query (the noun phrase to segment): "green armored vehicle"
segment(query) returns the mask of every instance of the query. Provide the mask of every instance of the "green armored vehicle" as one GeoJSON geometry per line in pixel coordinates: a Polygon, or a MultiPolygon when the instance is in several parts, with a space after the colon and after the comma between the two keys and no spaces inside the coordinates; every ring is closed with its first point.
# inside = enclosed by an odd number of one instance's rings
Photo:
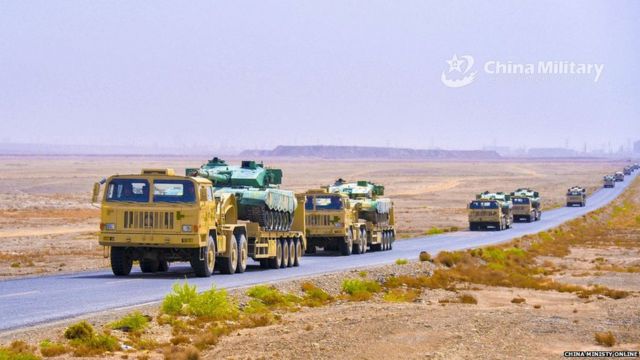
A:
{"type": "Polygon", "coordinates": [[[470,202],[468,206],[469,224],[470,231],[485,230],[492,229],[497,231],[511,228],[513,220],[511,196],[503,192],[491,193],[487,191],[476,195],[476,199],[470,202]]]}
{"type": "Polygon", "coordinates": [[[258,223],[260,227],[268,231],[289,231],[293,222],[293,215],[298,203],[294,192],[277,188],[281,184],[282,176],[282,169],[265,168],[263,164],[253,161],[242,161],[240,166],[230,166],[223,160],[215,157],[199,168],[186,168],[186,174],[190,176],[198,176],[211,180],[215,188],[214,196],[219,197],[226,193],[235,195],[238,205],[238,219],[258,223]]]}
{"type": "Polygon", "coordinates": [[[513,207],[513,217],[514,221],[518,222],[522,221],[526,222],[537,221],[541,219],[541,203],[539,193],[531,189],[525,188],[520,188],[510,194],[513,207]]]}

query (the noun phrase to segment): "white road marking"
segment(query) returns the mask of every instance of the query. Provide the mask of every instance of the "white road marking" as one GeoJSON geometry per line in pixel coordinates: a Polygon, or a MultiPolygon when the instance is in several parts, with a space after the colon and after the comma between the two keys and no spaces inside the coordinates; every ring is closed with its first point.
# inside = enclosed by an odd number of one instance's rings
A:
{"type": "Polygon", "coordinates": [[[25,292],[21,292],[17,293],[0,295],[0,298],[4,298],[22,296],[29,295],[39,293],[39,291],[29,291],[25,292]]]}
{"type": "Polygon", "coordinates": [[[118,280],[105,282],[105,284],[120,284],[137,281],[141,281],[143,279],[130,279],[126,280],[118,280]]]}

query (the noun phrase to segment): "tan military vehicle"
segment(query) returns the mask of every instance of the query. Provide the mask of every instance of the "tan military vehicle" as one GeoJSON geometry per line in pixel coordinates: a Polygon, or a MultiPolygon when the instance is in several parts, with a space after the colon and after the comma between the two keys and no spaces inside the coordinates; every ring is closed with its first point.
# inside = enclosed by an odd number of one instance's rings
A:
{"type": "Polygon", "coordinates": [[[578,206],[583,207],[586,205],[586,189],[582,187],[578,186],[573,186],[567,190],[566,199],[566,207],[578,206]]]}
{"type": "MultiPolygon", "coordinates": [[[[148,273],[168,270],[170,262],[188,261],[197,276],[208,277],[217,269],[226,274],[245,271],[249,257],[259,262],[264,267],[276,268],[298,266],[306,247],[304,232],[304,206],[297,206],[290,231],[265,231],[258,223],[238,220],[238,207],[234,193],[225,193],[215,196],[211,181],[200,177],[177,176],[172,169],[146,169],[137,175],[115,175],[103,181],[105,188],[102,198],[99,243],[107,248],[113,273],[122,277],[131,273],[133,261],[139,261],[141,272],[148,273]]],[[[96,182],[93,193],[93,201],[98,202],[101,184],[96,182]]],[[[298,203],[304,203],[304,195],[298,195],[298,203]]]]}
{"type": "Polygon", "coordinates": [[[492,193],[487,191],[480,194],[476,195],[476,199],[470,202],[468,206],[469,227],[471,231],[484,230],[492,229],[498,231],[511,228],[513,222],[512,203],[509,195],[502,192],[492,193]]]}

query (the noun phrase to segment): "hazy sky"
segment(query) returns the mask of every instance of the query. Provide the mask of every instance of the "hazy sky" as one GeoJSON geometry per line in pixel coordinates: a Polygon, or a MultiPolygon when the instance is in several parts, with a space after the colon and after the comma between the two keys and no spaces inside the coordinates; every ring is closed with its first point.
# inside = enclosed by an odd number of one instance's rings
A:
{"type": "Polygon", "coordinates": [[[615,146],[640,138],[640,1],[326,1],[47,1],[0,0],[0,142],[23,142],[116,145],[126,144],[183,146],[187,144],[244,148],[267,148],[280,144],[327,144],[411,147],[476,148],[484,145],[543,146],[602,146],[611,141],[615,146]],[[605,64],[598,83],[591,75],[492,75],[482,72],[486,61],[522,63],[553,61],[605,64]],[[474,56],[477,80],[464,88],[447,88],[439,79],[454,54],[474,56]]]}

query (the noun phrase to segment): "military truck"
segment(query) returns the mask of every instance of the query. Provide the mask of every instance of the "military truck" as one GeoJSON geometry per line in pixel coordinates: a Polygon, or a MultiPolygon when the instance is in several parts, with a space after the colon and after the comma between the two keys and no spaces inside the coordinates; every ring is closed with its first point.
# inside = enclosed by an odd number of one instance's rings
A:
{"type": "MultiPolygon", "coordinates": [[[[134,261],[139,261],[141,272],[148,273],[167,271],[171,262],[188,261],[197,276],[208,277],[217,269],[226,274],[241,273],[246,270],[248,258],[258,261],[262,267],[277,268],[298,266],[306,247],[304,232],[304,206],[296,207],[291,230],[265,230],[257,222],[238,220],[238,204],[236,196],[231,193],[222,193],[215,195],[211,180],[199,177],[177,176],[172,169],[143,169],[139,175],[114,175],[99,183],[94,184],[93,201],[97,203],[102,182],[105,189],[102,196],[99,244],[104,246],[110,259],[113,273],[118,276],[125,276],[130,273],[134,261]]],[[[298,200],[304,202],[304,195],[298,195],[298,200]]]]}
{"type": "Polygon", "coordinates": [[[368,250],[367,242],[368,236],[366,220],[359,218],[359,205],[352,202],[347,195],[339,193],[329,193],[327,188],[310,190],[305,193],[307,199],[305,204],[306,220],[306,234],[308,249],[313,253],[317,247],[333,251],[340,251],[341,255],[362,254],[368,250]]]}
{"type": "Polygon", "coordinates": [[[323,187],[320,192],[312,190],[307,196],[312,196],[315,200],[307,200],[306,210],[307,214],[307,236],[309,240],[308,252],[316,252],[316,246],[329,250],[340,250],[341,254],[363,253],[370,249],[374,251],[380,251],[391,250],[395,239],[395,218],[393,204],[389,198],[384,198],[384,186],[367,181],[348,182],[339,178],[333,185],[323,187]],[[325,206],[329,200],[336,201],[330,205],[325,206]],[[327,209],[327,207],[339,207],[342,209],[327,209]],[[341,229],[331,231],[330,226],[341,229]]]}
{"type": "Polygon", "coordinates": [[[541,216],[541,200],[538,192],[527,188],[520,188],[510,194],[512,204],[513,204],[512,210],[514,222],[531,222],[540,220],[541,216]]]}
{"type": "Polygon", "coordinates": [[[616,180],[614,175],[605,175],[603,179],[604,184],[604,188],[614,188],[616,180]]]}
{"type": "Polygon", "coordinates": [[[471,231],[486,230],[492,229],[498,231],[511,228],[513,221],[511,196],[502,192],[491,193],[487,191],[476,195],[476,199],[470,202],[468,206],[469,227],[471,231]]]}
{"type": "Polygon", "coordinates": [[[631,175],[631,174],[633,170],[634,169],[630,166],[625,166],[623,170],[623,174],[626,176],[627,175],[631,175]]]}
{"type": "Polygon", "coordinates": [[[615,180],[617,182],[623,182],[625,177],[625,174],[623,172],[619,171],[614,174],[615,180]]]}
{"type": "Polygon", "coordinates": [[[586,205],[586,189],[582,187],[578,186],[573,186],[567,190],[566,199],[566,207],[578,206],[583,207],[586,205]]]}

